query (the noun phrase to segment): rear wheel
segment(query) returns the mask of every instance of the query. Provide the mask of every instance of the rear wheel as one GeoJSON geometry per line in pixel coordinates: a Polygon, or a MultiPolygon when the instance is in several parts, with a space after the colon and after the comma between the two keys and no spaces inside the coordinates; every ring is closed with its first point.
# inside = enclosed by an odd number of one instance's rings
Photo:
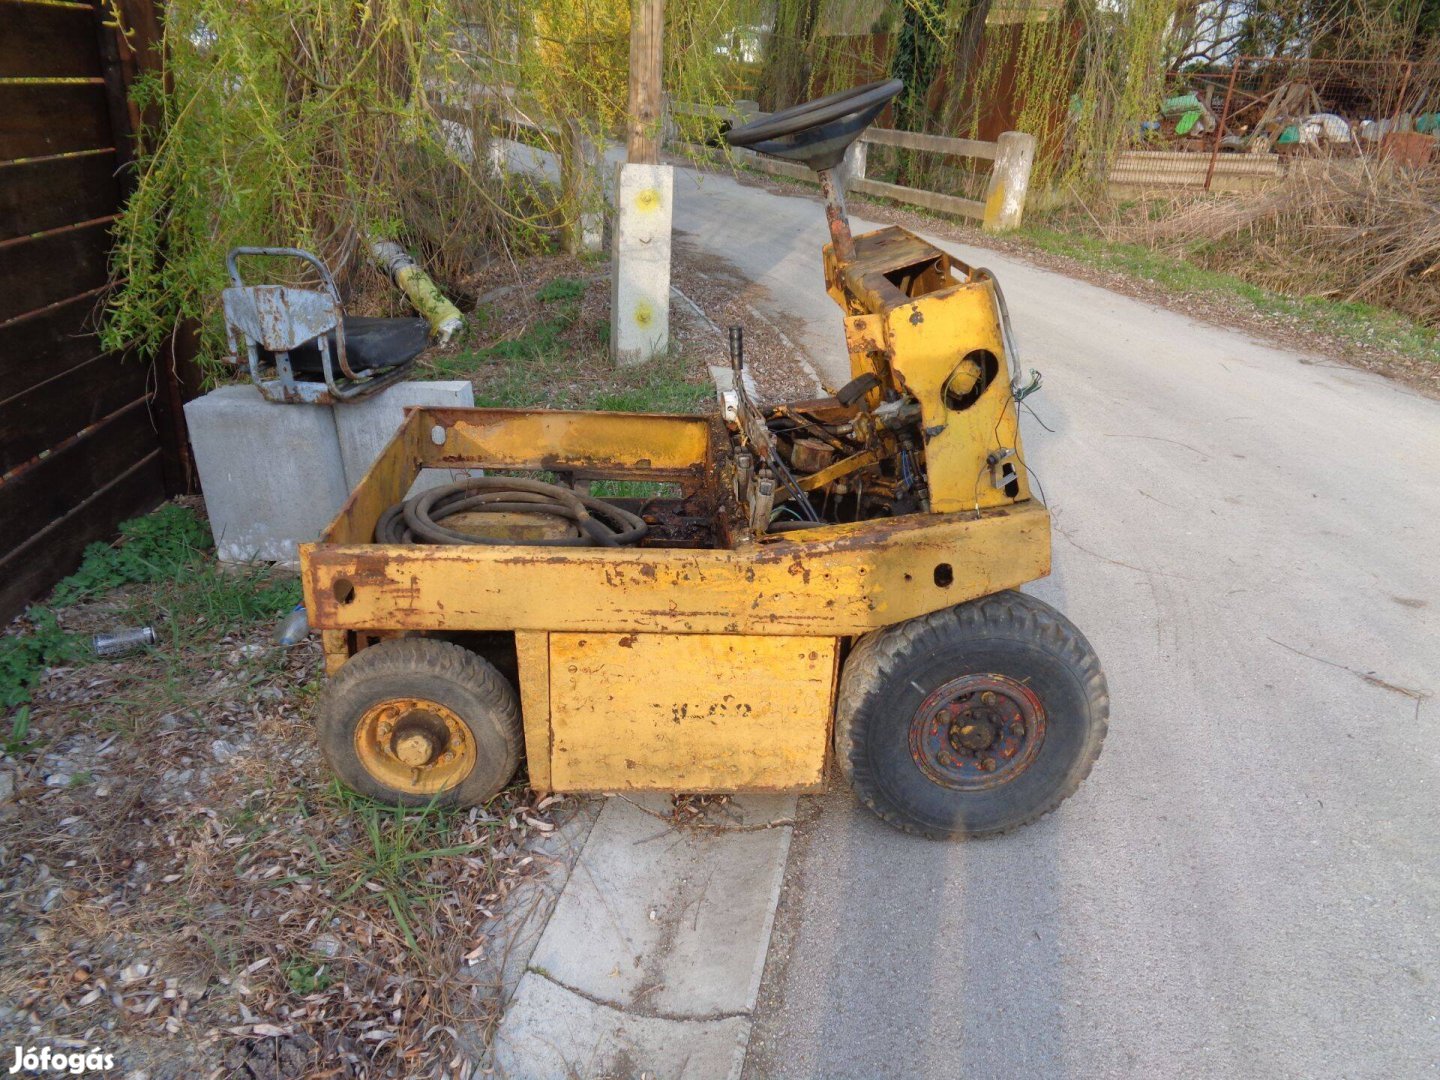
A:
{"type": "Polygon", "coordinates": [[[355,791],[384,802],[411,805],[474,805],[492,798],[511,780],[519,763],[522,729],[514,690],[491,664],[458,645],[433,639],[409,638],[383,642],[363,650],[347,662],[327,687],[319,708],[319,731],[322,753],[337,775],[355,791]]]}
{"type": "Polygon", "coordinates": [[[1100,751],[1108,722],[1108,691],[1098,659],[1080,631],[1052,607],[1023,594],[1006,591],[874,632],[860,640],[847,660],[841,682],[835,738],[836,758],[857,796],[881,818],[902,830],[935,838],[977,838],[1002,834],[1043,816],[1071,794],[1087,776],[1100,751]]]}

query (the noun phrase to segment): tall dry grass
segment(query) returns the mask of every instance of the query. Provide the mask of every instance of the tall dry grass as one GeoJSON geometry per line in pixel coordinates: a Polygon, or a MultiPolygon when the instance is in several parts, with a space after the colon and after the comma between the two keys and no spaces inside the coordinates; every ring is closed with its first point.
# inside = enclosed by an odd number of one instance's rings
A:
{"type": "Polygon", "coordinates": [[[1168,207],[1149,204],[1142,220],[1112,220],[1104,230],[1113,239],[1138,243],[1211,269],[1226,272],[1277,292],[1367,303],[1397,311],[1429,327],[1440,327],[1440,169],[1405,169],[1358,160],[1296,162],[1282,183],[1261,193],[1176,200],[1168,207]]]}

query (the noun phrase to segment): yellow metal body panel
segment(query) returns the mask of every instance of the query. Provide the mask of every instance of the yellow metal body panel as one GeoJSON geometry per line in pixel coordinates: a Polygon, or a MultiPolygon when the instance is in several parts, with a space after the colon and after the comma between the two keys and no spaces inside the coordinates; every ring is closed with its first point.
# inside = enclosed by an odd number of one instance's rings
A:
{"type": "Polygon", "coordinates": [[[740,549],[654,549],[540,548],[520,546],[303,545],[302,580],[313,625],[323,629],[494,630],[595,630],[696,633],[856,635],[1033,580],[1049,572],[1049,518],[1042,507],[1025,504],[974,514],[931,515],[804,530],[740,549]]]}
{"type": "Polygon", "coordinates": [[[523,720],[526,755],[531,786],[538,791],[552,791],[550,761],[551,753],[549,635],[543,632],[521,631],[515,634],[521,711],[523,720]]]}
{"type": "MultiPolygon", "coordinates": [[[[1003,506],[1030,499],[1018,424],[993,283],[907,231],[892,227],[855,237],[855,260],[841,265],[828,245],[824,252],[828,292],[847,314],[845,326],[853,376],[870,372],[914,397],[920,404],[932,511],[939,513],[1003,506]],[[981,391],[961,407],[944,392],[969,355],[984,352],[994,359],[994,371],[981,381],[981,391]],[[1016,454],[1005,483],[994,485],[987,457],[993,450],[1016,454]]],[[[872,407],[880,402],[879,390],[871,392],[872,407]]]]}
{"type": "Polygon", "coordinates": [[[838,642],[831,637],[682,634],[551,633],[550,646],[551,791],[671,790],[710,792],[816,789],[821,784],[829,739],[838,642]]]}
{"type": "Polygon", "coordinates": [[[730,545],[723,531],[712,548],[547,548],[524,545],[378,545],[371,541],[382,511],[401,499],[422,467],[545,469],[578,477],[665,480],[724,502],[729,437],[719,423],[705,418],[492,410],[414,409],[318,542],[300,546],[302,581],[312,625],[320,630],[330,674],[367,643],[413,632],[515,631],[530,782],[539,790],[778,790],[819,784],[831,720],[838,641],[1042,577],[1050,568],[1049,513],[1033,502],[816,527],[730,545]]]}

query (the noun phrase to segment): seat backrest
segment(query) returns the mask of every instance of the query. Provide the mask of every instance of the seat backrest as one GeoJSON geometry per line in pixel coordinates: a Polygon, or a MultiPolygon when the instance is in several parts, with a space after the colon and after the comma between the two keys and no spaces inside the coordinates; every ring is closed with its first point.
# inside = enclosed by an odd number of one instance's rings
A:
{"type": "Polygon", "coordinates": [[[340,323],[342,312],[337,300],[328,292],[276,285],[231,286],[222,292],[222,302],[227,326],[257,347],[273,352],[288,352],[332,330],[340,323]]]}

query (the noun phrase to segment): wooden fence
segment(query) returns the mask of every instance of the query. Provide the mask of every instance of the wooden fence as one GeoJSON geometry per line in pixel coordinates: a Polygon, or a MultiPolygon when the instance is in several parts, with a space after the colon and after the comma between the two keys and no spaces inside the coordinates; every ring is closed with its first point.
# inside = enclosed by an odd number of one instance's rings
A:
{"type": "Polygon", "coordinates": [[[1245,192],[1258,190],[1282,177],[1281,159],[1276,154],[1220,154],[1211,171],[1211,154],[1194,152],[1131,150],[1117,154],[1108,176],[1108,184],[1115,189],[1160,191],[1189,190],[1210,190],[1226,192],[1245,192]]]}
{"type": "MultiPolygon", "coordinates": [[[[86,544],[113,536],[117,522],[155,507],[168,492],[187,488],[186,447],[175,361],[101,352],[94,330],[95,316],[107,290],[110,229],[124,197],[135,122],[125,91],[141,56],[120,38],[96,4],[67,1],[0,0],[0,219],[0,555],[0,621],[7,620],[76,566],[86,544]]],[[[158,19],[151,0],[120,4],[139,48],[155,40],[158,19]]]]}
{"type": "MultiPolygon", "coordinates": [[[[1035,138],[1025,133],[1004,132],[993,142],[871,127],[852,145],[841,168],[846,190],[981,222],[986,231],[1003,231],[1020,226],[1035,150],[1035,138]],[[992,162],[984,201],[880,181],[866,177],[867,146],[881,145],[965,159],[986,160],[992,162]]],[[[751,103],[738,103],[734,108],[671,102],[669,114],[713,121],[717,132],[722,122],[736,126],[766,116],[751,103]]],[[[738,148],[731,150],[737,160],[764,172],[813,182],[815,176],[807,167],[738,148]]],[[[668,141],[681,142],[678,125],[667,122],[668,141]]]]}

